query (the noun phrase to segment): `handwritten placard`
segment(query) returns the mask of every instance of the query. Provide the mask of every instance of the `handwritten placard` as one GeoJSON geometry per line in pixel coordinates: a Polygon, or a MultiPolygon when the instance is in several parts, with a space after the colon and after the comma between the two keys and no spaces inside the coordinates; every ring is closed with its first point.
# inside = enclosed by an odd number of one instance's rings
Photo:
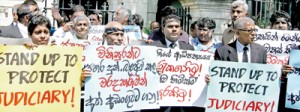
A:
{"type": "Polygon", "coordinates": [[[286,96],[286,101],[285,106],[288,108],[296,109],[300,110],[300,90],[299,86],[300,82],[299,83],[300,77],[300,59],[299,61],[300,50],[291,50],[290,56],[290,60],[289,65],[293,66],[294,70],[290,73],[288,75],[287,89],[286,96]]]}
{"type": "Polygon", "coordinates": [[[156,54],[159,58],[157,63],[158,67],[162,69],[162,73],[160,76],[160,106],[191,106],[204,107],[205,103],[206,95],[206,88],[205,90],[206,84],[204,78],[206,74],[208,74],[208,70],[210,62],[213,58],[212,54],[209,53],[196,51],[178,50],[162,48],[158,48],[156,51],[156,54]]]}
{"type": "Polygon", "coordinates": [[[254,64],[242,63],[233,62],[217,61],[212,61],[210,68],[210,82],[208,87],[207,104],[206,112],[233,112],[237,111],[248,112],[277,112],[279,95],[280,84],[279,80],[281,73],[281,65],[254,64]]]}
{"type": "Polygon", "coordinates": [[[96,46],[92,45],[87,47],[87,49],[83,52],[86,58],[84,62],[84,68],[92,72],[92,77],[86,80],[84,108],[85,112],[97,112],[102,111],[106,112],[113,111],[125,111],[146,109],[150,109],[159,108],[159,95],[158,91],[159,81],[159,76],[156,72],[156,62],[155,64],[156,57],[155,53],[156,47],[146,46],[139,46],[141,47],[133,46],[96,46]]]}
{"type": "Polygon", "coordinates": [[[104,25],[101,25],[97,26],[91,26],[91,27],[88,34],[88,40],[96,41],[101,42],[103,42],[103,34],[105,30],[105,26],[104,25]]]}
{"type": "Polygon", "coordinates": [[[81,70],[82,62],[80,61],[82,57],[82,48],[59,47],[59,46],[52,47],[48,46],[40,46],[31,50],[26,49],[24,46],[0,46],[0,110],[3,112],[28,112],[36,110],[47,112],[54,112],[52,111],[60,112],[64,111],[73,112],[80,112],[80,96],[81,70]]]}
{"type": "MultiPolygon", "coordinates": [[[[75,47],[73,46],[83,47],[83,50],[85,50],[86,46],[91,45],[101,45],[102,43],[98,41],[84,40],[74,39],[70,39],[56,38],[55,40],[55,44],[59,46],[70,46],[75,47]]],[[[51,43],[50,41],[49,44],[51,43]]]]}
{"type": "Polygon", "coordinates": [[[259,29],[255,36],[255,42],[259,44],[260,44],[266,48],[268,52],[267,57],[267,63],[270,64],[287,64],[288,62],[289,55],[291,48],[295,46],[300,45],[300,32],[298,31],[279,30],[261,29],[259,29]]]}
{"type": "Polygon", "coordinates": [[[22,45],[27,42],[32,42],[31,39],[32,38],[10,38],[0,37],[0,45],[22,45]]]}
{"type": "Polygon", "coordinates": [[[142,39],[141,31],[139,26],[125,25],[124,27],[123,25],[124,31],[130,40],[138,40],[142,39]]]}

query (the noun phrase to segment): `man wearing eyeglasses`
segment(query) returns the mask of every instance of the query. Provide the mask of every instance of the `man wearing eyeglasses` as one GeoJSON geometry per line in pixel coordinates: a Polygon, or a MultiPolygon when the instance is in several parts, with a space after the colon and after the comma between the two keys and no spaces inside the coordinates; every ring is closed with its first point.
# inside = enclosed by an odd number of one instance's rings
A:
{"type": "Polygon", "coordinates": [[[235,34],[236,34],[238,38],[234,42],[227,45],[224,45],[217,49],[215,53],[215,60],[230,61],[237,62],[254,63],[258,63],[265,64],[266,62],[267,50],[262,46],[253,42],[257,29],[255,29],[255,25],[253,20],[251,18],[247,17],[241,17],[234,22],[234,26],[235,34]]]}
{"type": "Polygon", "coordinates": [[[106,28],[105,26],[105,30],[103,36],[103,37],[105,41],[103,42],[106,43],[108,45],[115,45],[119,46],[120,45],[124,45],[124,30],[122,24],[118,22],[114,21],[107,23],[106,28]]]}

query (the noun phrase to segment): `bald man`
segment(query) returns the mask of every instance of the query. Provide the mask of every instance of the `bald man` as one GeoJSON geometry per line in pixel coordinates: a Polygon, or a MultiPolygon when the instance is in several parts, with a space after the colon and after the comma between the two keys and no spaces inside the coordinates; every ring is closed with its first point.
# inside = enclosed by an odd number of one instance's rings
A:
{"type": "Polygon", "coordinates": [[[105,31],[103,35],[104,39],[108,46],[109,45],[124,45],[125,39],[124,34],[124,30],[122,24],[118,22],[114,21],[107,23],[106,28],[105,26],[105,31]]]}

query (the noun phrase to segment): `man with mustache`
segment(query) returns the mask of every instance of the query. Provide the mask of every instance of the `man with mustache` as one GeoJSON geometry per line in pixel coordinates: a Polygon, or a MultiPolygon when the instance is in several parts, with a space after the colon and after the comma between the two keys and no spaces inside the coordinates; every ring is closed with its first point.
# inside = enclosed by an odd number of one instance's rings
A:
{"type": "Polygon", "coordinates": [[[262,46],[253,42],[257,29],[255,29],[255,25],[253,20],[251,18],[247,17],[241,17],[234,22],[234,26],[235,34],[238,37],[234,42],[227,45],[224,45],[217,49],[215,53],[215,60],[229,61],[238,62],[253,63],[257,63],[266,64],[266,58],[267,50],[262,46]]]}
{"type": "Polygon", "coordinates": [[[105,41],[102,41],[108,45],[124,45],[124,41],[125,39],[124,34],[124,30],[122,24],[116,21],[114,21],[107,23],[107,25],[105,26],[105,30],[103,36],[103,37],[105,41]]]}

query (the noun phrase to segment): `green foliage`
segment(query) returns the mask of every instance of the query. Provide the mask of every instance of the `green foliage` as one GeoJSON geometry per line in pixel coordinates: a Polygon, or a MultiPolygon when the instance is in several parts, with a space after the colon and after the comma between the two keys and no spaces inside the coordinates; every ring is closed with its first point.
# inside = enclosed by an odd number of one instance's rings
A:
{"type": "Polygon", "coordinates": [[[253,20],[254,20],[256,25],[261,28],[266,28],[269,24],[270,26],[270,23],[269,18],[264,19],[263,16],[261,20],[260,21],[260,16],[258,15],[256,16],[252,16],[253,20]]]}

